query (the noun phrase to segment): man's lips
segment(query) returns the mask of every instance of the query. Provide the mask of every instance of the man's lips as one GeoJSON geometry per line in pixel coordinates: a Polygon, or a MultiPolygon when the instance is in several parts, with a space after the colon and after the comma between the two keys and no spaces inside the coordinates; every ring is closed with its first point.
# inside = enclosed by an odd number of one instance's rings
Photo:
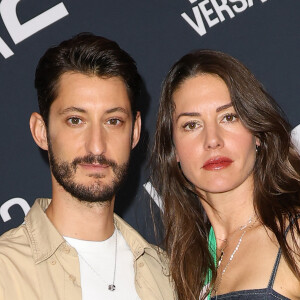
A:
{"type": "Polygon", "coordinates": [[[223,169],[229,166],[230,166],[233,161],[229,158],[225,157],[216,157],[210,159],[205,162],[202,168],[206,170],[218,170],[223,169]]]}
{"type": "Polygon", "coordinates": [[[103,170],[109,167],[109,165],[105,164],[94,163],[88,164],[90,163],[80,163],[79,165],[85,169],[86,169],[94,171],[98,171],[103,170]]]}

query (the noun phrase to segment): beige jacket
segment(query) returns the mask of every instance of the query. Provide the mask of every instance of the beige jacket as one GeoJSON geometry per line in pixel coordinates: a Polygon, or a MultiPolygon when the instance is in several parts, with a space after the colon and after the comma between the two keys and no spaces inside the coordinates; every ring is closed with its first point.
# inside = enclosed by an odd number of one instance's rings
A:
{"type": "MultiPolygon", "coordinates": [[[[76,250],[68,245],[63,238],[57,231],[44,212],[50,203],[51,199],[37,199],[22,225],[9,231],[0,237],[0,300],[81,300],[80,272],[79,261],[76,250]]],[[[168,270],[165,263],[165,259],[131,227],[115,214],[115,222],[117,227],[123,235],[133,254],[134,258],[135,284],[138,295],[143,300],[168,300],[175,299],[174,292],[168,276],[168,270]]]]}

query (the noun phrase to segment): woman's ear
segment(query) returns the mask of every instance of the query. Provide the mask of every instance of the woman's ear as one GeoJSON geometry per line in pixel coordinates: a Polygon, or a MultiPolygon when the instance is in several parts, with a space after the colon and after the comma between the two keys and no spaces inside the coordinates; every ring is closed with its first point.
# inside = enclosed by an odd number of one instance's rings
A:
{"type": "Polygon", "coordinates": [[[255,137],[256,143],[256,147],[260,147],[261,145],[261,143],[258,137],[255,137]]]}
{"type": "Polygon", "coordinates": [[[180,160],[178,154],[177,156],[177,151],[175,149],[175,152],[177,163],[180,163],[180,160]]]}
{"type": "Polygon", "coordinates": [[[36,112],[35,112],[31,114],[30,121],[29,121],[31,133],[33,138],[35,142],[40,148],[44,150],[48,150],[47,132],[46,125],[41,115],[36,112]]]}

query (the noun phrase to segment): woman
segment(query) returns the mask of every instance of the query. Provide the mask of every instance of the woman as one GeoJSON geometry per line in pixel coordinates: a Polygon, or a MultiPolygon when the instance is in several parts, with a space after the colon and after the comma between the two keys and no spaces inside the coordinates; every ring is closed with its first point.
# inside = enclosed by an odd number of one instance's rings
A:
{"type": "Polygon", "coordinates": [[[154,148],[152,158],[152,183],[162,198],[164,206],[163,219],[166,231],[165,245],[170,261],[170,268],[180,300],[203,299],[210,293],[212,297],[220,299],[300,299],[300,231],[299,227],[300,197],[300,159],[290,140],[290,127],[278,106],[246,67],[234,58],[216,51],[202,50],[184,56],[173,66],[164,82],[158,116],[154,148]],[[208,245],[208,236],[212,234],[212,227],[216,238],[216,254],[208,245]],[[208,289],[204,290],[207,274],[212,271],[211,283],[208,289]]]}

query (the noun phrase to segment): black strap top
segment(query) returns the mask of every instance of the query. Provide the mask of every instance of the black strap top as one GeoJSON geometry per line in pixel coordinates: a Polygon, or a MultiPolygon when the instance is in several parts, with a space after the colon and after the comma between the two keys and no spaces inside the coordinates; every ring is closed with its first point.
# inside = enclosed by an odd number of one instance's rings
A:
{"type": "MultiPolygon", "coordinates": [[[[212,297],[211,296],[211,300],[224,299],[247,300],[290,300],[290,299],[280,294],[273,290],[273,287],[281,257],[282,252],[281,249],[279,249],[273,269],[270,278],[267,288],[261,289],[244,290],[227,293],[228,294],[219,295],[212,297]]],[[[300,215],[298,215],[296,220],[294,220],[290,223],[285,232],[285,236],[286,236],[290,228],[298,218],[299,220],[300,216],[300,215]]]]}

